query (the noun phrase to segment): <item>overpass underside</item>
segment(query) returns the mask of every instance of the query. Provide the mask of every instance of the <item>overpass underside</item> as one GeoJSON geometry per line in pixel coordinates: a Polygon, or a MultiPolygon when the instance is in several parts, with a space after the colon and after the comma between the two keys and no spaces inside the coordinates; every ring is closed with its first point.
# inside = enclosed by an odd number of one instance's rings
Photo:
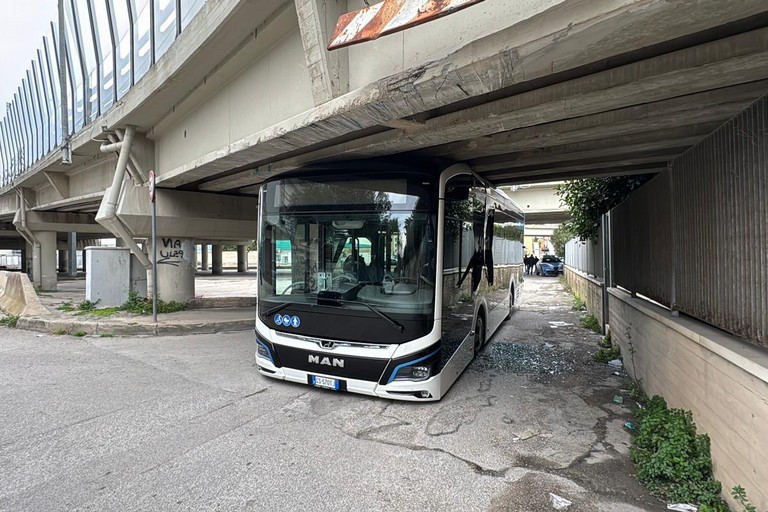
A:
{"type": "Polygon", "coordinates": [[[361,6],[361,1],[295,0],[222,0],[206,3],[164,54],[121,99],[71,138],[72,165],[61,165],[58,150],[49,153],[0,189],[0,221],[17,228],[20,244],[35,246],[28,219],[47,216],[36,228],[49,232],[137,239],[149,236],[149,206],[145,199],[147,170],[154,170],[165,200],[158,235],[200,243],[255,239],[256,199],[261,181],[317,162],[393,158],[421,161],[466,162],[493,184],[506,185],[598,176],[656,173],[768,91],[768,5],[762,0],[682,0],[670,3],[651,0],[549,0],[513,7],[503,0],[489,0],[443,19],[371,42],[332,52],[324,50],[337,15],[361,6]],[[114,222],[104,217],[113,187],[118,188],[114,222]],[[121,142],[129,147],[124,178],[117,175],[121,142]],[[124,143],[129,126],[136,134],[132,144],[124,143]]]}

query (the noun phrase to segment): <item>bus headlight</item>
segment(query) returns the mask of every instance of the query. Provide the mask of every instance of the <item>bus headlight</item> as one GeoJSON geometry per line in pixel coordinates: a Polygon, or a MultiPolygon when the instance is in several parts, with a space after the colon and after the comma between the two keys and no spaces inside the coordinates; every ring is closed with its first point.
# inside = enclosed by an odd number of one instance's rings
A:
{"type": "Polygon", "coordinates": [[[432,365],[421,365],[406,366],[400,369],[394,379],[395,380],[423,381],[429,378],[432,373],[432,365]]]}
{"type": "Polygon", "coordinates": [[[257,351],[257,355],[274,363],[272,356],[268,347],[260,339],[256,338],[257,351]]]}

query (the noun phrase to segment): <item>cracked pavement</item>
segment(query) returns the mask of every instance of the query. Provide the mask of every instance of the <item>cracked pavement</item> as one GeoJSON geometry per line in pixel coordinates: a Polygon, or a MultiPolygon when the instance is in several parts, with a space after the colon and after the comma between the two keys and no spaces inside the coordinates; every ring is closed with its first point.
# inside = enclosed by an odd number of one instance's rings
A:
{"type": "Polygon", "coordinates": [[[631,417],[632,399],[623,391],[629,383],[609,367],[590,360],[600,338],[579,326],[579,314],[571,310],[571,300],[556,279],[529,276],[523,302],[440,403],[410,404],[330,392],[263,378],[254,369],[252,333],[142,338],[79,338],[39,334],[0,327],[0,510],[315,510],[436,510],[551,511],[550,492],[572,501],[569,511],[653,511],[666,509],[634,481],[628,454],[631,437],[622,424],[631,417]],[[624,405],[611,402],[617,394],[624,394],[624,405]]]}

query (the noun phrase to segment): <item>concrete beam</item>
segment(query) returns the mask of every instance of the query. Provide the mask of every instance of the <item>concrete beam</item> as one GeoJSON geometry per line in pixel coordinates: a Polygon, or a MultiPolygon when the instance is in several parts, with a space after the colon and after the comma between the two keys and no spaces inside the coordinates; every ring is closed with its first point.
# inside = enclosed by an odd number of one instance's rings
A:
{"type": "MultiPolygon", "coordinates": [[[[200,240],[247,240],[256,238],[257,226],[258,199],[254,198],[161,189],[156,189],[157,231],[158,236],[200,240]]],[[[151,236],[151,211],[145,187],[127,187],[123,192],[117,212],[118,217],[134,236],[139,237],[151,236]]]]}
{"type": "MultiPolygon", "coordinates": [[[[301,157],[307,162],[333,157],[354,158],[394,154],[476,137],[481,137],[522,128],[643,104],[651,103],[768,78],[768,28],[766,28],[612,69],[428,119],[423,125],[407,130],[394,130],[305,154],[301,157]]],[[[280,168],[289,167],[286,161],[277,161],[272,166],[280,168]]],[[[301,164],[295,157],[291,161],[301,164]]]]}
{"type": "Polygon", "coordinates": [[[62,199],[67,199],[69,196],[69,177],[65,174],[45,171],[43,173],[48,181],[51,185],[56,191],[62,199]]]}
{"type": "Polygon", "coordinates": [[[430,156],[450,156],[463,161],[500,154],[596,140],[610,137],[635,135],[658,130],[685,127],[685,134],[691,130],[698,130],[697,125],[708,125],[714,128],[745,108],[768,87],[768,80],[756,82],[629,107],[505,132],[421,150],[418,154],[430,156]]]}
{"type": "Polygon", "coordinates": [[[33,232],[43,231],[60,232],[74,232],[94,234],[110,234],[107,230],[95,221],[95,215],[91,214],[59,212],[28,211],[26,221],[29,229],[33,232]]]}
{"type": "MultiPolygon", "coordinates": [[[[566,180],[581,179],[609,176],[626,176],[648,174],[656,174],[668,170],[668,166],[654,166],[651,164],[634,165],[610,168],[588,169],[559,174],[558,179],[566,180]]],[[[500,175],[490,180],[494,185],[499,186],[522,184],[530,184],[550,182],[553,178],[552,174],[545,171],[538,171],[536,172],[529,172],[520,174],[512,172],[506,175],[500,175]]]]}
{"type": "Polygon", "coordinates": [[[730,1],[706,0],[673,2],[592,0],[567,2],[523,22],[471,43],[448,56],[382,80],[204,155],[194,161],[163,173],[160,181],[167,187],[176,187],[245,165],[258,165],[279,159],[280,155],[316,145],[333,145],[333,140],[392,120],[405,118],[469,98],[592,65],[602,66],[617,55],[627,54],[764,12],[766,8],[761,0],[730,1]],[[590,51],[572,51],[581,47],[590,51]]]}
{"type": "Polygon", "coordinates": [[[347,11],[347,2],[330,0],[295,0],[296,11],[310,80],[313,98],[315,105],[320,105],[348,91],[348,54],[347,50],[329,52],[326,48],[333,26],[329,23],[335,23],[339,16],[347,11]]]}

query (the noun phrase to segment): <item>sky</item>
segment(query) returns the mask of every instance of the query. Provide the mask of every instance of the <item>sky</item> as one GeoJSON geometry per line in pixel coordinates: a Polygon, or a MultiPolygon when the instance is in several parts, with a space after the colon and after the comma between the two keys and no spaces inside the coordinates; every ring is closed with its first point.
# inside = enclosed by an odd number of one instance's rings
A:
{"type": "Polygon", "coordinates": [[[20,85],[27,69],[31,68],[31,60],[36,57],[36,51],[42,47],[42,36],[50,34],[50,21],[57,21],[57,0],[0,0],[0,8],[2,12],[0,19],[0,102],[0,119],[5,113],[5,103],[11,101],[14,93],[20,85]]]}

